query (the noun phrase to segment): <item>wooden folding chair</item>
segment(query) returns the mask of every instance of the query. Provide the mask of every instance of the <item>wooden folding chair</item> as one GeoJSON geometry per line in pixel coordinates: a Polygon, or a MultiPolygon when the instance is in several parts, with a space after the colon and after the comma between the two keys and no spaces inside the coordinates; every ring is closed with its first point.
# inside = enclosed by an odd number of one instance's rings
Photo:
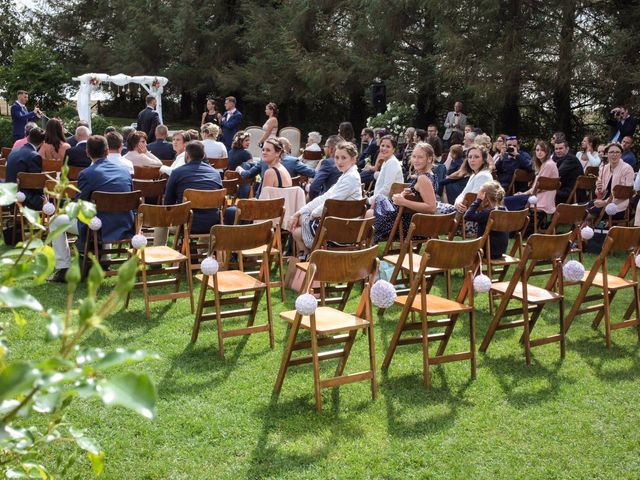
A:
{"type": "MultiPolygon", "coordinates": [[[[383,255],[395,254],[399,253],[404,240],[405,233],[402,227],[402,219],[404,215],[410,213],[412,214],[417,212],[402,206],[398,210],[398,212],[387,241],[386,241],[384,250],[383,251],[383,255]],[[397,241],[397,245],[393,244],[397,241]]],[[[390,189],[389,198],[392,198],[396,194],[402,193],[410,184],[404,183],[394,182],[390,189]]],[[[412,196],[412,200],[420,201],[419,196],[412,196]]]]}
{"type": "MultiPolygon", "coordinates": [[[[616,215],[610,215],[606,213],[605,208],[602,208],[597,220],[593,225],[598,225],[605,215],[607,216],[607,227],[608,229],[616,225],[621,226],[630,227],[632,222],[630,214],[630,205],[623,211],[624,215],[623,218],[618,219],[614,218],[616,215]]],[[[615,185],[612,192],[612,197],[617,200],[630,200],[634,193],[633,186],[615,185]]]]}
{"type": "MultiPolygon", "coordinates": [[[[19,172],[17,176],[17,191],[32,189],[44,190],[45,186],[47,180],[52,179],[49,175],[52,172],[33,173],[19,172]]],[[[15,226],[20,225],[21,235],[23,240],[26,239],[25,219],[21,212],[19,202],[14,203],[13,222],[14,226],[13,231],[13,236],[12,240],[14,245],[16,242],[16,230],[15,226]]]]}
{"type": "Polygon", "coordinates": [[[161,175],[160,167],[150,166],[134,166],[134,173],[133,178],[140,180],[155,180],[160,179],[161,175]]]}
{"type": "Polygon", "coordinates": [[[397,346],[418,343],[422,344],[423,362],[423,380],[426,387],[430,386],[430,365],[455,361],[470,360],[472,378],[476,377],[475,331],[474,299],[472,274],[478,265],[480,251],[483,239],[479,238],[471,240],[456,241],[433,239],[427,241],[418,272],[414,277],[409,293],[398,297],[395,303],[403,308],[381,368],[387,370],[392,360],[397,346]],[[446,270],[463,269],[464,279],[456,299],[452,300],[427,293],[426,272],[428,268],[446,270]],[[445,355],[445,350],[459,316],[465,313],[469,316],[470,350],[445,355]],[[436,356],[431,356],[429,352],[429,344],[434,341],[440,341],[436,356]],[[419,335],[408,337],[402,337],[403,332],[421,330],[419,335]],[[428,332],[432,329],[445,328],[444,332],[428,332]],[[416,315],[420,317],[418,321],[413,321],[416,315]],[[439,317],[430,321],[429,317],[439,317]]]}
{"type": "Polygon", "coordinates": [[[324,158],[324,154],[322,151],[318,150],[319,151],[314,151],[304,150],[302,154],[303,160],[319,161],[323,159],[324,158]]]}
{"type": "MultiPolygon", "coordinates": [[[[272,261],[276,262],[279,273],[279,281],[271,282],[270,287],[279,286],[281,294],[281,298],[284,303],[285,299],[285,290],[283,256],[282,237],[281,231],[284,215],[285,198],[277,198],[275,199],[241,199],[237,201],[236,213],[234,224],[237,225],[243,222],[251,222],[267,220],[273,221],[275,230],[273,241],[273,245],[270,251],[270,261],[267,267],[267,271],[270,271],[272,261]]],[[[238,255],[240,267],[244,271],[244,262],[245,258],[257,260],[262,258],[265,247],[261,246],[252,249],[242,250],[238,255]]]]}
{"type": "Polygon", "coordinates": [[[57,208],[60,203],[74,198],[79,193],[77,180],[68,182],[68,186],[62,192],[58,186],[60,181],[53,179],[47,179],[45,183],[45,195],[48,201],[52,202],[57,208]]]}
{"type": "Polygon", "coordinates": [[[42,159],[42,170],[45,171],[57,172],[61,172],[64,162],[58,160],[46,159],[42,159]]]}
{"type": "Polygon", "coordinates": [[[215,169],[218,170],[227,170],[228,166],[228,157],[211,157],[207,158],[208,163],[215,169]]]}
{"type": "Polygon", "coordinates": [[[317,412],[321,412],[322,406],[321,389],[335,387],[349,383],[367,380],[371,382],[372,399],[376,399],[377,391],[373,320],[369,286],[375,281],[377,266],[377,247],[374,246],[363,250],[353,251],[342,251],[316,250],[311,254],[309,267],[306,274],[304,291],[308,291],[314,281],[321,284],[365,282],[355,314],[351,314],[325,305],[323,299],[314,314],[307,316],[294,311],[281,312],[281,318],[291,324],[289,335],[274,388],[274,394],[279,394],[287,371],[290,366],[312,363],[313,367],[315,402],[317,412]],[[358,373],[344,374],[344,370],[356,338],[357,330],[364,330],[368,337],[369,369],[358,373]],[[334,376],[326,379],[320,379],[320,361],[339,358],[334,376]],[[344,344],[343,348],[329,351],[320,351],[319,347],[344,344]],[[310,340],[297,338],[301,329],[310,331],[310,340]],[[310,355],[293,357],[293,351],[312,350],[310,355]]]}
{"type": "MultiPolygon", "coordinates": [[[[96,259],[100,260],[103,255],[110,255],[109,264],[120,265],[130,258],[130,237],[103,242],[100,235],[100,231],[95,231],[87,228],[87,234],[85,239],[85,243],[83,265],[83,272],[88,272],[90,267],[90,262],[87,253],[92,251],[96,259]]],[[[141,195],[139,191],[125,192],[106,192],[96,191],[92,193],[92,200],[95,204],[97,213],[118,212],[126,212],[137,211],[141,203],[141,195]]],[[[117,270],[108,270],[104,272],[106,276],[117,275],[117,270]]]]}
{"type": "Polygon", "coordinates": [[[506,195],[514,195],[516,192],[516,184],[526,183],[528,187],[534,181],[535,177],[535,173],[531,172],[521,169],[516,169],[513,174],[512,179],[506,191],[506,195]]]}
{"type": "Polygon", "coordinates": [[[216,255],[219,263],[219,271],[211,276],[203,274],[196,275],[196,279],[202,283],[191,339],[192,343],[196,342],[202,322],[215,319],[217,324],[217,332],[220,357],[224,358],[224,338],[268,331],[270,348],[274,349],[271,297],[269,279],[269,258],[273,241],[273,228],[270,220],[246,225],[216,225],[211,228],[209,256],[216,255]],[[262,265],[257,279],[241,270],[230,270],[230,260],[232,253],[252,249],[262,249],[262,265]],[[224,330],[222,319],[247,315],[249,317],[247,327],[224,330]],[[254,325],[255,319],[262,296],[266,291],[266,302],[267,324],[254,325]],[[239,304],[243,307],[233,310],[222,310],[223,306],[239,304]],[[213,291],[214,296],[213,300],[206,300],[208,290],[213,291]],[[205,309],[213,307],[216,311],[205,313],[205,309]],[[246,302],[251,302],[251,307],[245,307],[246,302]],[[253,295],[246,295],[251,291],[253,295]]]}
{"type": "Polygon", "coordinates": [[[587,166],[585,169],[584,173],[585,175],[598,177],[599,175],[599,169],[600,167],[591,166],[587,166]]]}
{"type": "MultiPolygon", "coordinates": [[[[153,205],[143,204],[139,206],[136,226],[136,230],[139,235],[143,228],[176,227],[173,247],[160,245],[148,246],[135,252],[139,256],[144,267],[141,272],[142,282],[136,284],[136,288],[142,286],[144,296],[146,317],[150,319],[150,302],[169,300],[175,301],[179,298],[190,298],[192,314],[194,310],[193,290],[189,250],[190,227],[192,214],[190,201],[181,204],[171,205],[153,205]],[[150,295],[148,291],[150,287],[164,286],[167,285],[175,285],[175,291],[171,293],[165,293],[150,295]],[[180,275],[183,268],[187,278],[188,291],[180,291],[181,280],[180,275]],[[151,281],[147,276],[156,275],[170,275],[175,273],[175,277],[151,281]],[[146,266],[153,266],[156,268],[148,271],[146,266]],[[169,263],[168,267],[162,266],[169,263]]],[[[125,308],[129,302],[127,297],[125,308]]]]}
{"type": "MultiPolygon", "coordinates": [[[[456,211],[456,221],[460,228],[460,234],[463,239],[466,239],[466,231],[465,227],[464,214],[456,211]]],[[[477,197],[477,193],[467,192],[463,198],[462,205],[466,206],[467,208],[475,201],[477,197]]]]}
{"type": "Polygon", "coordinates": [[[577,177],[576,182],[568,198],[567,203],[572,204],[577,203],[577,199],[578,191],[580,190],[584,191],[587,195],[589,201],[592,201],[596,186],[597,176],[587,175],[582,175],[577,177]]]}
{"type": "Polygon", "coordinates": [[[167,178],[154,180],[146,179],[137,179],[133,178],[133,189],[141,191],[141,195],[147,203],[152,202],[155,204],[162,204],[163,199],[167,183],[167,178]]]}
{"type": "MultiPolygon", "coordinates": [[[[536,186],[533,192],[533,195],[536,195],[541,192],[550,191],[556,191],[561,188],[561,183],[558,178],[542,177],[538,177],[536,182],[536,186]]],[[[538,221],[538,209],[537,204],[533,204],[534,216],[534,233],[542,233],[539,228],[538,221]]],[[[543,212],[545,215],[545,224],[547,218],[546,216],[547,214],[543,212]]]]}
{"type": "Polygon", "coordinates": [[[640,227],[624,227],[614,226],[609,230],[600,253],[589,270],[585,272],[578,295],[565,321],[565,333],[569,329],[576,316],[592,312],[597,312],[592,325],[596,330],[604,317],[605,323],[605,336],[607,348],[611,348],[611,331],[616,329],[634,326],[638,327],[638,336],[640,341],[640,292],[638,287],[637,270],[634,257],[639,253],[640,239],[640,227]],[[624,320],[619,322],[612,322],[610,306],[618,291],[628,288],[633,288],[633,299],[624,316],[624,320]],[[617,275],[609,274],[607,257],[614,252],[626,252],[627,256],[617,275]],[[590,288],[598,288],[602,293],[588,295],[590,288]],[[584,305],[595,301],[602,302],[596,304],[584,305]],[[635,318],[630,319],[631,314],[635,311],[635,318]],[[630,271],[631,277],[627,279],[630,271]]]}
{"type": "Polygon", "coordinates": [[[166,166],[171,167],[173,164],[175,160],[176,159],[160,159],[164,166],[166,166]]]}
{"type": "Polygon", "coordinates": [[[521,340],[524,344],[526,364],[531,364],[531,348],[554,342],[560,342],[560,356],[564,359],[565,351],[565,340],[563,324],[564,320],[564,289],[562,267],[562,259],[565,258],[570,247],[571,232],[559,235],[534,234],[529,237],[521,259],[515,271],[509,281],[503,281],[491,284],[491,293],[501,297],[501,301],[495,313],[479,350],[485,353],[496,331],[506,329],[524,327],[524,333],[521,340]],[[530,334],[545,305],[556,301],[559,305],[559,333],[542,338],[531,340],[530,334]],[[553,263],[553,269],[543,289],[528,283],[530,269],[539,261],[549,262],[553,263]],[[506,322],[501,321],[507,317],[522,314],[522,319],[506,322]],[[509,304],[513,299],[521,302],[521,307],[509,309],[509,304]]]}
{"type": "Polygon", "coordinates": [[[67,176],[69,180],[73,181],[77,181],[79,178],[80,173],[87,167],[69,166],[68,167],[68,171],[67,176]]]}
{"type": "MultiPolygon", "coordinates": [[[[362,218],[367,210],[366,203],[366,199],[358,200],[343,200],[329,199],[325,201],[319,226],[317,232],[321,231],[324,222],[327,217],[350,218],[362,218]]],[[[318,236],[316,235],[311,251],[315,250],[318,242],[318,236]]]]}
{"type": "Polygon", "coordinates": [[[249,185],[249,192],[248,197],[249,199],[254,198],[255,194],[254,195],[255,179],[253,178],[243,178],[238,172],[228,170],[224,172],[223,187],[227,189],[227,195],[228,195],[230,204],[235,204],[237,198],[238,190],[240,185],[249,185]]]}
{"type": "Polygon", "coordinates": [[[0,180],[5,181],[6,181],[6,165],[0,165],[0,180]]]}
{"type": "MultiPolygon", "coordinates": [[[[203,209],[218,209],[219,212],[220,224],[224,224],[224,214],[226,206],[226,189],[210,190],[186,189],[183,194],[183,201],[190,202],[192,210],[203,209]]],[[[210,232],[198,234],[191,232],[189,239],[196,242],[190,245],[192,259],[191,262],[191,269],[195,270],[200,268],[200,263],[201,259],[205,258],[209,247],[210,232]]]]}

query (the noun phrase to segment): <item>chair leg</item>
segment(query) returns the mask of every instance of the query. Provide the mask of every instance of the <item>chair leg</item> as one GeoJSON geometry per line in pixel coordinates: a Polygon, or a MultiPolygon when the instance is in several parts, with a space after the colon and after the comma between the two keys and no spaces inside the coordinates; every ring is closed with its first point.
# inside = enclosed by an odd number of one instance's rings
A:
{"type": "Polygon", "coordinates": [[[280,282],[280,288],[281,298],[282,302],[285,302],[286,298],[285,293],[284,270],[283,259],[282,248],[278,253],[279,270],[280,282]]]}
{"type": "Polygon", "coordinates": [[[269,285],[267,283],[266,290],[267,316],[267,319],[269,327],[268,333],[269,335],[269,344],[271,349],[273,349],[275,345],[274,338],[273,328],[272,309],[272,304],[271,293],[269,285]]]}
{"type": "MultiPolygon", "coordinates": [[[[410,311],[409,303],[407,303],[404,308],[400,318],[395,329],[392,337],[386,354],[382,364],[382,369],[387,370],[397,347],[398,342],[403,331],[410,311]]],[[[413,297],[407,299],[407,302],[410,300],[413,300],[413,297]]]]}
{"type": "Polygon", "coordinates": [[[224,359],[224,339],[222,322],[221,313],[220,296],[219,292],[214,290],[215,299],[214,297],[215,305],[215,309],[217,328],[217,332],[219,347],[219,356],[224,359]]]}
{"type": "MultiPolygon", "coordinates": [[[[183,263],[177,264],[178,268],[176,275],[175,284],[175,291],[176,293],[180,291],[181,279],[181,272],[183,263]]],[[[177,301],[176,297],[171,302],[175,304],[177,301]]],[[[186,265],[186,264],[187,263],[183,264],[186,265]]],[[[192,312],[193,314],[193,309],[192,312]]]]}
{"type": "MultiPolygon", "coordinates": [[[[320,377],[319,360],[318,353],[317,334],[315,330],[312,330],[311,335],[311,343],[312,355],[313,367],[314,385],[314,389],[316,405],[316,409],[319,414],[322,409],[322,401],[321,394],[320,377]]],[[[315,323],[315,314],[313,314],[311,321],[315,323]]]]}
{"type": "Polygon", "coordinates": [[[286,372],[287,371],[299,329],[299,321],[298,316],[301,314],[296,314],[296,319],[290,329],[289,336],[286,347],[284,351],[281,363],[274,388],[274,392],[276,395],[280,393],[286,372]]]}
{"type": "Polygon", "coordinates": [[[190,261],[185,262],[185,268],[186,272],[188,288],[190,296],[190,300],[191,312],[193,314],[195,310],[194,300],[193,293],[193,282],[191,266],[190,261]]]}
{"type": "Polygon", "coordinates": [[[530,334],[530,329],[529,316],[528,303],[526,297],[523,300],[523,309],[524,331],[524,340],[525,356],[526,364],[529,365],[531,364],[531,357],[530,334]]]}
{"type": "Polygon", "coordinates": [[[479,349],[479,351],[485,353],[496,331],[502,317],[508,306],[509,300],[506,296],[502,296],[500,304],[494,315],[487,331],[479,349]]]}
{"type": "Polygon", "coordinates": [[[610,307],[610,300],[609,293],[606,288],[603,289],[604,299],[604,309],[603,309],[605,325],[605,329],[606,345],[609,350],[611,347],[611,330],[610,307]]]}
{"type": "Polygon", "coordinates": [[[202,281],[198,304],[195,316],[192,332],[191,342],[194,343],[196,342],[199,334],[200,325],[204,307],[204,303],[206,299],[206,294],[208,286],[208,277],[204,276],[202,281]]]}
{"type": "Polygon", "coordinates": [[[471,378],[476,379],[476,326],[475,315],[473,310],[469,311],[470,335],[470,347],[471,357],[470,361],[471,365],[471,378]]]}
{"type": "Polygon", "coordinates": [[[343,351],[343,355],[338,363],[337,368],[336,366],[335,376],[340,376],[342,375],[347,362],[347,360],[355,340],[357,330],[353,330],[349,332],[349,336],[345,343],[343,351]]]}
{"type": "Polygon", "coordinates": [[[150,318],[150,306],[148,289],[147,282],[147,274],[146,270],[147,266],[143,264],[142,273],[142,283],[143,293],[145,304],[145,312],[147,320],[151,319],[150,318]]]}
{"type": "Polygon", "coordinates": [[[370,367],[372,374],[371,385],[372,399],[375,400],[377,396],[376,366],[375,347],[374,335],[373,322],[370,323],[368,330],[369,355],[370,361],[370,367]]]}
{"type": "Polygon", "coordinates": [[[566,349],[565,334],[563,326],[564,324],[564,296],[559,301],[559,306],[560,336],[560,355],[561,359],[565,358],[566,349]]]}
{"type": "Polygon", "coordinates": [[[429,368],[430,370],[429,359],[428,330],[428,319],[426,313],[422,311],[421,316],[422,343],[423,355],[423,380],[425,387],[431,387],[429,368]]]}

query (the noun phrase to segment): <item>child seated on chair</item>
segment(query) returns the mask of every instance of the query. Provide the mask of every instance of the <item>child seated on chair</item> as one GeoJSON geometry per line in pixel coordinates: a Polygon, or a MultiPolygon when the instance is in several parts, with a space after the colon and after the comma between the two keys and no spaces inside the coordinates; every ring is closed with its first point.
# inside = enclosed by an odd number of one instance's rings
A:
{"type": "MultiPolygon", "coordinates": [[[[478,192],[476,200],[471,204],[465,213],[464,220],[477,223],[477,236],[479,237],[484,234],[491,211],[496,210],[506,210],[502,203],[506,193],[498,181],[491,181],[484,184],[478,192]]],[[[507,249],[509,240],[509,232],[502,232],[492,231],[489,235],[489,240],[492,259],[501,258],[507,249]]]]}

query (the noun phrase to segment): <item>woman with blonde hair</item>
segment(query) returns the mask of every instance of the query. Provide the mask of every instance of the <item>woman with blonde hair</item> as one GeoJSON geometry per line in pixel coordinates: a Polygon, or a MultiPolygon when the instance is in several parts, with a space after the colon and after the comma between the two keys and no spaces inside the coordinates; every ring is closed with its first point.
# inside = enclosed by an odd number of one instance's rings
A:
{"type": "Polygon", "coordinates": [[[229,156],[225,146],[222,142],[216,141],[220,133],[220,128],[218,125],[211,123],[207,123],[201,127],[202,142],[205,149],[205,154],[207,158],[225,158],[229,156]]]}
{"type": "MultiPolygon", "coordinates": [[[[474,222],[477,226],[477,236],[480,237],[484,234],[490,214],[493,210],[506,210],[503,204],[505,192],[499,182],[493,180],[481,186],[476,199],[469,207],[464,216],[465,222],[474,222]]],[[[492,259],[501,258],[507,249],[509,240],[509,232],[504,232],[492,231],[489,235],[490,250],[492,259]]]]}

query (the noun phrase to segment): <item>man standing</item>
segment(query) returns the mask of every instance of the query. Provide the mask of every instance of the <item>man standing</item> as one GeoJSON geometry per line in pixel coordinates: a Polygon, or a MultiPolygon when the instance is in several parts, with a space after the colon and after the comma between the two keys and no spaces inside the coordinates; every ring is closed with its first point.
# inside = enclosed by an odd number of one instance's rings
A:
{"type": "Polygon", "coordinates": [[[637,167],[637,160],[635,155],[631,149],[633,145],[633,140],[632,136],[627,135],[622,138],[621,144],[623,152],[621,158],[624,162],[628,164],[635,170],[637,170],[636,165],[637,167]]]}
{"type": "Polygon", "coordinates": [[[156,141],[147,144],[148,150],[161,160],[174,160],[176,156],[176,152],[173,148],[171,143],[166,141],[168,134],[168,128],[164,125],[158,125],[155,130],[155,135],[156,141]]]}
{"type": "MultiPolygon", "coordinates": [[[[19,173],[23,172],[32,173],[40,173],[42,170],[42,159],[37,150],[44,140],[46,134],[42,129],[35,127],[29,132],[28,141],[25,145],[16,150],[14,150],[8,155],[6,167],[6,182],[15,183],[19,173]]],[[[25,189],[21,190],[25,195],[26,199],[24,204],[29,208],[36,210],[41,210],[43,205],[43,189],[25,189]]]]}
{"type": "Polygon", "coordinates": [[[218,117],[222,131],[222,140],[228,151],[230,151],[233,139],[240,127],[242,120],[242,114],[236,107],[236,97],[230,96],[225,99],[224,107],[226,111],[224,115],[218,113],[218,117]]]}
{"type": "Polygon", "coordinates": [[[139,113],[137,119],[137,130],[145,132],[147,136],[147,141],[150,143],[155,141],[155,129],[160,123],[159,116],[156,110],[157,101],[154,95],[148,95],[146,98],[146,108],[139,113]]]}
{"type": "Polygon", "coordinates": [[[621,105],[611,110],[610,117],[607,121],[607,124],[613,127],[613,135],[610,141],[613,142],[620,142],[625,136],[629,136],[633,137],[638,123],[636,118],[631,116],[629,112],[625,106],[621,105]]]}
{"type": "MultiPolygon", "coordinates": [[[[365,146],[362,151],[359,157],[357,164],[359,170],[362,170],[365,166],[367,162],[367,158],[369,158],[369,164],[374,165],[376,161],[378,152],[378,146],[375,141],[373,129],[369,128],[364,128],[361,132],[361,141],[365,146]]],[[[325,153],[326,151],[326,145],[325,147],[325,153]]]]}
{"type": "MultiPolygon", "coordinates": [[[[571,193],[578,177],[584,173],[581,162],[575,156],[569,153],[569,146],[566,139],[555,142],[555,159],[558,168],[559,178],[561,182],[561,186],[556,193],[556,204],[561,203],[568,203],[569,196],[571,193]]],[[[579,201],[582,199],[576,199],[579,201]]]]}
{"type": "Polygon", "coordinates": [[[454,110],[449,112],[448,113],[444,123],[445,129],[445,133],[443,137],[444,142],[448,147],[451,134],[455,131],[462,133],[464,132],[465,126],[467,122],[467,116],[462,113],[462,103],[458,101],[454,105],[454,110]]]}
{"type": "Polygon", "coordinates": [[[68,149],[65,156],[68,160],[68,166],[82,167],[84,168],[91,165],[91,160],[87,154],[87,141],[90,136],[90,130],[84,126],[80,126],[76,128],[75,137],[78,143],[73,147],[68,149]]]}
{"type": "Polygon", "coordinates": [[[28,121],[32,121],[38,119],[43,114],[37,107],[31,112],[29,112],[26,106],[29,94],[23,90],[19,90],[17,93],[17,99],[11,107],[12,127],[12,134],[14,142],[25,137],[25,128],[28,121]]]}
{"type": "MultiPolygon", "coordinates": [[[[88,155],[92,161],[92,165],[82,171],[79,176],[78,183],[79,192],[75,198],[90,201],[94,191],[109,192],[132,192],[132,179],[128,171],[120,164],[107,159],[108,147],[107,141],[102,135],[90,136],[86,143],[86,148],[88,155]]],[[[124,239],[134,235],[134,211],[128,212],[101,212],[97,214],[103,224],[100,230],[102,243],[124,239]]],[[[71,263],[71,255],[66,234],[59,236],[52,241],[55,257],[55,266],[58,271],[47,280],[62,283],[65,283],[65,275],[71,263]]],[[[79,235],[78,246],[84,246],[84,238],[87,226],[79,221],[71,223],[67,231],[79,235]]],[[[67,221],[63,216],[58,216],[51,223],[50,230],[52,231],[61,226],[67,221]]]]}
{"type": "Polygon", "coordinates": [[[309,200],[312,200],[318,196],[326,192],[335,184],[342,173],[336,166],[334,157],[336,146],[342,140],[340,136],[336,135],[332,135],[325,141],[324,150],[326,158],[321,161],[314,178],[309,187],[309,200]]]}

